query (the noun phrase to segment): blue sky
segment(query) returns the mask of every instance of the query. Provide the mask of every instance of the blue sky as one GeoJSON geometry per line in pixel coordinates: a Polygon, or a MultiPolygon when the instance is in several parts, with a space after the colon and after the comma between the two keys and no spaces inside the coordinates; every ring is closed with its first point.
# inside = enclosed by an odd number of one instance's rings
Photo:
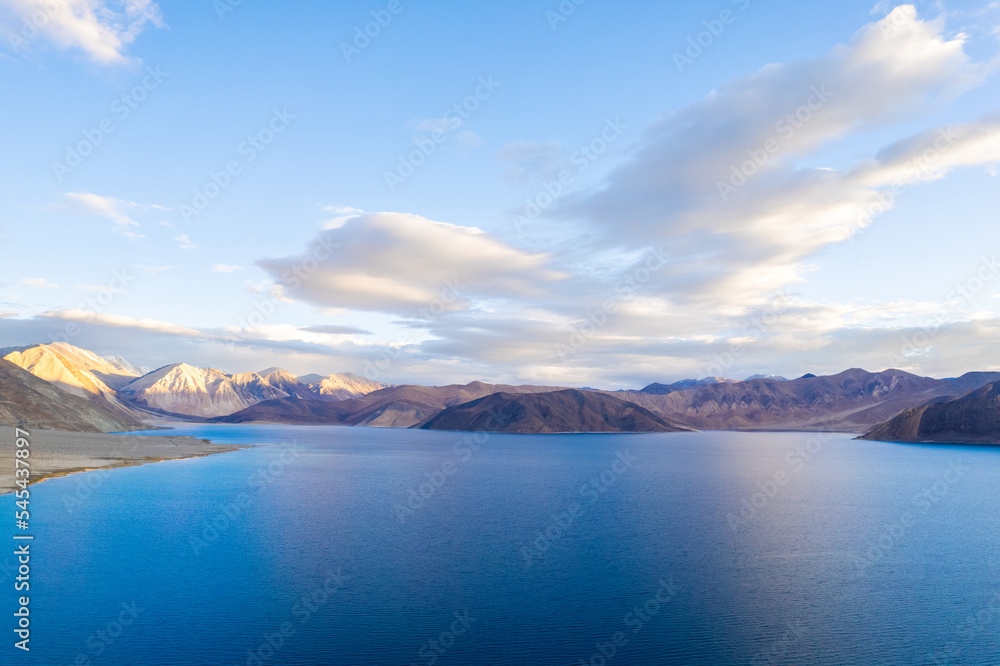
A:
{"type": "Polygon", "coordinates": [[[877,3],[643,2],[511,2],[489,6],[452,2],[256,3],[83,0],[2,0],[0,9],[0,69],[6,104],[0,127],[3,273],[0,277],[0,346],[61,340],[153,367],[180,360],[237,372],[279,365],[298,373],[351,371],[387,382],[447,383],[474,380],[622,387],[692,376],[823,373],[855,366],[945,376],[1000,367],[990,354],[1000,330],[998,303],[1000,108],[996,70],[1000,51],[1000,2],[877,3]]]}

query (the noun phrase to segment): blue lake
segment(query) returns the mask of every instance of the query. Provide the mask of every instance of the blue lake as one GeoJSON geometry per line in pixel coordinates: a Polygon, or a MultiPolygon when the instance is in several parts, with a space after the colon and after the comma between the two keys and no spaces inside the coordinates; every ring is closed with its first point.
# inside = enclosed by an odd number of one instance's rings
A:
{"type": "MultiPolygon", "coordinates": [[[[846,435],[705,432],[676,434],[516,436],[332,427],[204,426],[173,430],[222,442],[261,445],[224,455],[70,476],[43,482],[32,491],[32,652],[14,650],[11,615],[0,662],[56,665],[464,664],[1000,664],[1000,448],[903,445],[855,441],[846,435]]],[[[0,569],[6,609],[15,609],[11,555],[2,555],[0,569]]],[[[4,496],[0,508],[13,521],[14,497],[4,496]]]]}

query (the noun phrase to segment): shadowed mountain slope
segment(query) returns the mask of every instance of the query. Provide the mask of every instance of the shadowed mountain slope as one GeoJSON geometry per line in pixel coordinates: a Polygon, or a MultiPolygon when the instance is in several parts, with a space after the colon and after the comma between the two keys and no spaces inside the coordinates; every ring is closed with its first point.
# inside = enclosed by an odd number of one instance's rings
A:
{"type": "Polygon", "coordinates": [[[878,425],[861,438],[870,440],[911,442],[974,443],[1000,443],[1000,382],[995,382],[974,390],[960,397],[940,398],[915,408],[905,410],[891,419],[878,425]]]}
{"type": "Polygon", "coordinates": [[[136,421],[127,419],[102,407],[90,400],[57,388],[49,382],[39,378],[9,361],[0,359],[0,422],[8,426],[90,432],[110,432],[132,430],[147,427],[136,421]]]}

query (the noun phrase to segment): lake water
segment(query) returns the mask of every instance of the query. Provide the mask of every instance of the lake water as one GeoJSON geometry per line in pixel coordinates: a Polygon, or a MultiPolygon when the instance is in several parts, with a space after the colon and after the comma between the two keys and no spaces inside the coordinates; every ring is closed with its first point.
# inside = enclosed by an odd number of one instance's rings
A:
{"type": "MultiPolygon", "coordinates": [[[[29,656],[13,648],[11,614],[0,663],[169,665],[484,664],[1000,664],[1000,448],[903,445],[853,441],[846,435],[701,432],[677,434],[513,436],[334,427],[202,426],[173,432],[259,446],[234,453],[54,479],[38,485],[32,497],[32,650],[29,656]]],[[[0,556],[4,608],[15,609],[10,555],[0,556]]],[[[13,496],[0,497],[0,512],[13,518],[13,496]]]]}

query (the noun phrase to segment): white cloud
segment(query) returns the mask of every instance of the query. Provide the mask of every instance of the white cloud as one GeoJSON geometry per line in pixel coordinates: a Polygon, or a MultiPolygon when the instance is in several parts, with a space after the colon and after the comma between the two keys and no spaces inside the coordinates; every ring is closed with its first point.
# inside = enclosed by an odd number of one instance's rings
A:
{"type": "Polygon", "coordinates": [[[646,129],[630,160],[613,172],[597,190],[568,198],[556,207],[555,216],[588,222],[598,240],[585,251],[593,254],[595,246],[635,248],[663,242],[681,259],[657,277],[656,289],[675,300],[712,301],[716,307],[759,302],[770,292],[800,280],[810,269],[804,259],[821,247],[848,239],[858,228],[861,215],[879,201],[882,191],[900,179],[904,184],[935,179],[952,168],[997,160],[996,125],[988,121],[963,126],[970,138],[948,147],[937,164],[913,177],[911,163],[936,136],[935,129],[889,146],[875,158],[843,170],[799,166],[800,159],[813,156],[829,143],[913,117],[917,110],[932,108],[979,83],[993,65],[973,62],[964,51],[965,36],[944,37],[942,20],[921,21],[912,5],[903,5],[858,32],[850,42],[812,60],[766,66],[751,75],[736,80],[646,129]]]}
{"type": "MultiPolygon", "coordinates": [[[[123,64],[129,61],[125,50],[147,26],[164,27],[161,11],[157,3],[147,0],[7,0],[6,5],[23,21],[22,25],[35,27],[52,42],[62,48],[74,48],[83,51],[95,62],[105,65],[123,64]]],[[[11,33],[25,42],[29,41],[32,33],[27,28],[11,33]]],[[[24,45],[20,41],[15,46],[24,45]]]]}
{"type": "Polygon", "coordinates": [[[50,282],[44,278],[23,278],[17,282],[17,286],[35,288],[58,288],[59,285],[50,282]]]}
{"type": "Polygon", "coordinates": [[[138,265],[137,267],[145,272],[155,274],[169,270],[177,268],[172,265],[154,266],[138,265]]]}
{"type": "Polygon", "coordinates": [[[324,211],[332,214],[334,216],[321,221],[321,229],[333,229],[341,227],[345,222],[354,217],[365,214],[365,211],[354,207],[338,205],[328,205],[323,207],[324,211]]]}
{"type": "Polygon", "coordinates": [[[463,309],[472,296],[525,296],[542,292],[545,284],[564,276],[546,267],[547,255],[527,253],[508,246],[478,229],[437,222],[415,215],[395,213],[379,213],[350,218],[343,226],[323,232],[305,254],[291,257],[266,259],[257,262],[291,297],[324,307],[347,307],[407,315],[444,298],[449,299],[441,307],[448,310],[463,309]]]}
{"type": "Polygon", "coordinates": [[[183,250],[193,250],[197,248],[197,244],[196,244],[185,234],[181,234],[173,239],[178,243],[179,248],[183,250]]]}
{"type": "Polygon", "coordinates": [[[229,265],[218,263],[213,266],[211,270],[214,272],[226,273],[230,273],[242,270],[242,267],[237,265],[229,265]]]}
{"type": "Polygon", "coordinates": [[[98,313],[91,310],[70,309],[66,310],[53,310],[42,313],[41,317],[108,327],[138,329],[143,331],[178,336],[201,338],[208,336],[199,330],[170,323],[146,318],[140,319],[132,317],[105,313],[98,313]]]}
{"type": "Polygon", "coordinates": [[[140,224],[125,211],[145,211],[145,206],[135,202],[108,196],[103,196],[84,191],[64,194],[74,211],[103,217],[113,222],[116,231],[132,239],[145,237],[130,230],[132,228],[139,228],[140,224]]]}

